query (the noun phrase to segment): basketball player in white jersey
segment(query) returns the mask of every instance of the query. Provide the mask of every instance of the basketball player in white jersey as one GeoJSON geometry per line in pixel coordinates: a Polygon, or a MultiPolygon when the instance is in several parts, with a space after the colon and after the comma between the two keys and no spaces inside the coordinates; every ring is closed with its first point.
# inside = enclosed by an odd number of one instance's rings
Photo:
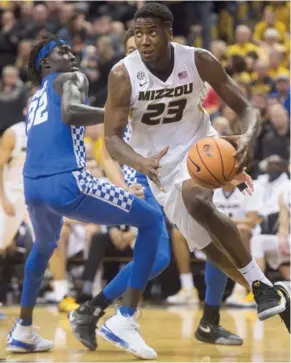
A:
{"type": "Polygon", "coordinates": [[[26,152],[26,139],[25,122],[23,121],[12,126],[7,129],[0,140],[0,251],[10,245],[14,238],[21,224],[25,220],[29,222],[27,211],[24,199],[22,171],[26,152]]]}
{"type": "MultiPolygon", "coordinates": [[[[169,220],[176,225],[187,240],[190,250],[200,249],[230,277],[253,290],[258,308],[259,319],[264,320],[279,313],[283,316],[286,308],[287,291],[285,296],[269,281],[244,247],[238,230],[228,217],[217,210],[212,202],[212,191],[197,186],[189,175],[186,163],[187,155],[191,146],[201,138],[217,136],[210,124],[209,117],[200,104],[205,82],[209,83],[220,97],[238,114],[243,134],[229,139],[237,144],[238,148],[236,155],[238,167],[242,170],[246,162],[249,152],[255,141],[258,129],[258,120],[256,112],[247,101],[237,85],[228,77],[220,63],[207,51],[172,43],[172,28],[173,16],[167,7],[158,3],[147,3],[135,13],[135,41],[137,50],[119,62],[110,72],[108,84],[108,95],[105,110],[105,137],[106,147],[111,156],[122,164],[126,164],[147,175],[150,180],[150,186],[157,201],[163,206],[169,220]],[[132,135],[129,146],[123,139],[124,130],[128,122],[128,115],[131,111],[132,135]],[[216,243],[223,245],[232,258],[234,265],[218,247],[216,243]]],[[[251,184],[250,178],[244,172],[236,176],[233,182],[237,184],[244,182],[251,184]]]]}

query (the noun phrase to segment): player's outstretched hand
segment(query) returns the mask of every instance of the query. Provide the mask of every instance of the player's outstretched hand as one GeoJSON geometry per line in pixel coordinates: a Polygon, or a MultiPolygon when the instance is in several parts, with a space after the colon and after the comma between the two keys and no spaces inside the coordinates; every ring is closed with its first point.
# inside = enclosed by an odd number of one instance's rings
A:
{"type": "Polygon", "coordinates": [[[130,193],[142,199],[144,199],[144,187],[140,184],[132,184],[128,189],[130,193]]]}
{"type": "Polygon", "coordinates": [[[159,171],[160,165],[160,161],[167,153],[169,149],[168,145],[166,148],[165,148],[157,154],[151,157],[147,158],[145,158],[140,171],[148,176],[150,180],[151,180],[158,186],[161,191],[165,192],[165,191],[160,182],[160,175],[159,171]]]}
{"type": "Polygon", "coordinates": [[[246,169],[245,167],[242,172],[234,177],[230,183],[235,186],[237,187],[242,186],[244,186],[244,188],[239,188],[242,192],[243,194],[247,193],[248,195],[252,195],[253,191],[254,193],[254,188],[253,181],[250,175],[245,172],[245,168],[246,169]]]}
{"type": "Polygon", "coordinates": [[[243,135],[223,136],[222,138],[231,143],[236,149],[235,157],[236,159],[236,166],[239,172],[241,172],[246,165],[248,160],[250,151],[251,151],[252,147],[253,138],[246,134],[241,134],[243,135]]]}

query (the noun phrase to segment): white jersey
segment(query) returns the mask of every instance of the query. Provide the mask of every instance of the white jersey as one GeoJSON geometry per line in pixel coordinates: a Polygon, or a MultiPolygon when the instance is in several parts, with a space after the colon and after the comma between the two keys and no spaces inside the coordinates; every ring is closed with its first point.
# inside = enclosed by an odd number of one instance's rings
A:
{"type": "Polygon", "coordinates": [[[267,216],[272,214],[279,213],[279,197],[281,192],[287,183],[289,187],[289,180],[287,174],[283,173],[275,180],[269,183],[269,178],[268,174],[264,174],[258,177],[257,182],[257,188],[260,195],[261,201],[261,205],[260,212],[262,216],[267,216]]]}
{"type": "Polygon", "coordinates": [[[4,168],[4,184],[6,189],[13,190],[23,190],[23,179],[22,172],[25,159],[27,143],[26,131],[25,126],[25,122],[20,122],[7,129],[13,131],[15,139],[15,144],[14,148],[12,152],[11,158],[4,168]]]}
{"type": "MultiPolygon", "coordinates": [[[[245,218],[248,212],[259,212],[261,200],[260,195],[256,190],[256,181],[254,181],[254,187],[255,191],[252,196],[242,194],[237,187],[231,192],[227,192],[222,189],[224,188],[217,189],[214,191],[213,200],[214,205],[223,213],[227,215],[233,219],[241,219],[245,218]]],[[[259,234],[261,229],[259,225],[256,225],[253,230],[253,234],[259,234]]]]}
{"type": "MultiPolygon", "coordinates": [[[[195,48],[173,43],[174,51],[174,65],[172,73],[165,82],[156,77],[146,66],[142,61],[140,54],[137,50],[119,62],[116,66],[124,64],[128,72],[132,88],[130,101],[131,113],[130,125],[132,129],[132,135],[129,143],[135,151],[145,157],[149,157],[159,152],[168,145],[170,150],[161,160],[161,184],[166,187],[171,185],[177,174],[179,164],[184,159],[193,143],[205,136],[216,132],[211,127],[209,116],[201,105],[205,90],[205,84],[201,79],[195,64],[195,48]]],[[[161,204],[163,203],[154,186],[150,184],[161,204]]]]}
{"type": "Polygon", "coordinates": [[[257,199],[252,196],[245,195],[240,192],[236,187],[232,192],[227,192],[222,188],[214,190],[213,201],[214,205],[223,213],[227,215],[231,218],[237,219],[244,218],[247,212],[258,211],[257,199]]]}

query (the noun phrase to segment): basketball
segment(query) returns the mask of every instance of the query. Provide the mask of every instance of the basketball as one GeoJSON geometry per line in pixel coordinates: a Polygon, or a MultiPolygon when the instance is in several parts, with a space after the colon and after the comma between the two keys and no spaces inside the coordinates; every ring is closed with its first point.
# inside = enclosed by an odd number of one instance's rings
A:
{"type": "Polygon", "coordinates": [[[205,138],[200,140],[192,146],[188,154],[187,163],[188,170],[191,177],[197,184],[205,188],[214,189],[221,187],[231,180],[236,174],[237,170],[235,166],[236,161],[234,155],[236,151],[233,145],[221,138],[205,138]]]}

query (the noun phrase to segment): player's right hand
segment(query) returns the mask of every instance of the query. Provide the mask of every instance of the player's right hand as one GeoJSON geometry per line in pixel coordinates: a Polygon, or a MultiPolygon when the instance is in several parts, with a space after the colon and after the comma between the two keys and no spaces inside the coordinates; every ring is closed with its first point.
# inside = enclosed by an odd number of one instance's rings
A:
{"type": "Polygon", "coordinates": [[[15,216],[16,212],[15,211],[15,207],[9,200],[5,199],[3,199],[2,202],[2,206],[4,211],[7,215],[11,217],[15,216]]]}
{"type": "Polygon", "coordinates": [[[145,195],[144,197],[144,187],[140,184],[132,184],[128,189],[130,193],[142,199],[144,199],[145,195]]]}
{"type": "Polygon", "coordinates": [[[150,180],[151,180],[158,186],[161,191],[165,192],[165,191],[160,182],[160,175],[159,171],[160,165],[160,161],[167,153],[169,149],[168,145],[166,148],[165,148],[157,154],[151,157],[147,158],[144,159],[142,166],[140,171],[148,176],[150,180]]]}
{"type": "Polygon", "coordinates": [[[246,169],[245,167],[242,172],[234,177],[230,182],[230,184],[231,184],[237,187],[237,186],[241,184],[245,184],[245,188],[242,191],[243,194],[247,194],[246,193],[251,196],[253,194],[254,190],[253,180],[252,179],[250,175],[245,172],[245,168],[246,169]]]}

